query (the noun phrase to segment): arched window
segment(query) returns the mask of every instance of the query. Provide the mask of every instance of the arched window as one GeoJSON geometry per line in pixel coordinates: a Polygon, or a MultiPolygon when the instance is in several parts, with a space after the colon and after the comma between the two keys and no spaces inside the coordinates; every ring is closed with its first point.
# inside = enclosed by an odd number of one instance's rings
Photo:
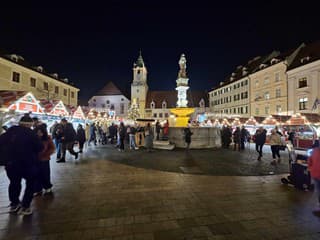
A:
{"type": "Polygon", "coordinates": [[[163,101],[162,104],[162,108],[167,108],[167,104],[166,101],[163,101]]]}
{"type": "Polygon", "coordinates": [[[150,104],[150,108],[153,109],[155,108],[155,102],[153,100],[150,104]]]}

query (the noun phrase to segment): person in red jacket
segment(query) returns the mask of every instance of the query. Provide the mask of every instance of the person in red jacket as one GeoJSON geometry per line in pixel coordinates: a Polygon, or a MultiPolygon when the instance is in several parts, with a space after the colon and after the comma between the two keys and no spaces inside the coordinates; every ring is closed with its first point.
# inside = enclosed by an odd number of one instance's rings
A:
{"type": "Polygon", "coordinates": [[[318,195],[318,207],[313,211],[320,214],[320,155],[319,140],[316,140],[316,141],[313,146],[314,147],[312,153],[312,154],[308,159],[308,168],[310,172],[312,179],[313,177],[314,182],[318,195]]]}
{"type": "Polygon", "coordinates": [[[42,191],[44,188],[44,194],[51,194],[52,192],[52,185],[50,179],[50,157],[55,151],[55,147],[53,142],[50,136],[48,135],[47,128],[46,124],[41,124],[43,125],[37,126],[35,130],[38,137],[41,141],[43,146],[43,150],[38,154],[38,167],[39,171],[35,186],[35,191],[34,196],[37,196],[42,195],[42,191]]]}

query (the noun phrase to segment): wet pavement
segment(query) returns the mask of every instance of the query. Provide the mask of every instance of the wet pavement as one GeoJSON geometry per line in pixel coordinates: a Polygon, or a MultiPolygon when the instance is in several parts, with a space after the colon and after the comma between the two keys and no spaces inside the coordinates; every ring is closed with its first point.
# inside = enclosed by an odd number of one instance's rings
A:
{"type": "MultiPolygon", "coordinates": [[[[148,154],[144,150],[120,152],[109,146],[92,147],[77,161],[69,158],[67,162],[58,164],[52,161],[52,178],[54,186],[54,195],[50,197],[38,197],[34,199],[32,207],[35,213],[31,216],[23,217],[8,213],[7,181],[3,167],[0,168],[0,239],[130,239],[148,240],[175,239],[277,239],[320,239],[320,218],[311,214],[316,201],[315,193],[300,191],[294,188],[280,184],[281,175],[249,176],[226,176],[229,175],[244,175],[245,170],[238,166],[232,170],[221,167],[225,161],[235,162],[245,166],[245,160],[253,162],[247,166],[258,169],[255,157],[250,158],[250,154],[221,150],[190,151],[191,156],[186,156],[184,150],[176,150],[172,152],[157,150],[148,154]],[[205,166],[211,166],[212,171],[206,170],[205,166]],[[197,174],[184,174],[192,170],[197,174]],[[203,163],[209,159],[211,163],[203,163]],[[161,171],[155,169],[168,170],[161,171]],[[148,166],[147,161],[151,162],[148,166]]],[[[266,169],[249,175],[259,175],[270,170],[269,160],[266,155],[262,163],[266,169]]],[[[283,161],[279,168],[285,169],[287,162],[283,161]]]]}

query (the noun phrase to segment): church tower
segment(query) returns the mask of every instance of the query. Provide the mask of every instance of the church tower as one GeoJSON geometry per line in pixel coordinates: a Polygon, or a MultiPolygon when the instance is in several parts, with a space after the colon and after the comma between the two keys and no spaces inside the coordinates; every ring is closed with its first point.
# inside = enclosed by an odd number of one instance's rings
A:
{"type": "Polygon", "coordinates": [[[141,118],[144,118],[145,116],[146,101],[148,89],[147,80],[147,70],[146,68],[140,51],[139,57],[138,58],[133,67],[133,81],[131,85],[131,103],[135,102],[138,106],[141,118]]]}

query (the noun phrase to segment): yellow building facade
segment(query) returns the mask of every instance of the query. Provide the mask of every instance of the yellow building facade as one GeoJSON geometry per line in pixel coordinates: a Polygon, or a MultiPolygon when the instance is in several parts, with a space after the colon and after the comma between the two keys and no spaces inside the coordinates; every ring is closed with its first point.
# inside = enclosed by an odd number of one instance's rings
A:
{"type": "Polygon", "coordinates": [[[262,64],[259,66],[259,70],[254,73],[250,74],[250,103],[251,115],[256,116],[268,116],[273,114],[277,114],[279,115],[284,114],[286,115],[288,111],[288,101],[287,84],[286,67],[287,69],[286,61],[277,62],[277,59],[272,59],[270,65],[262,64]]]}
{"type": "Polygon", "coordinates": [[[17,91],[21,91],[32,92],[34,96],[38,99],[55,100],[62,100],[64,104],[73,106],[77,106],[78,102],[78,95],[79,89],[69,83],[67,79],[60,79],[56,73],[50,74],[45,73],[41,66],[35,67],[29,67],[24,64],[24,60],[21,56],[13,55],[7,55],[5,56],[0,56],[0,90],[17,91]]]}

